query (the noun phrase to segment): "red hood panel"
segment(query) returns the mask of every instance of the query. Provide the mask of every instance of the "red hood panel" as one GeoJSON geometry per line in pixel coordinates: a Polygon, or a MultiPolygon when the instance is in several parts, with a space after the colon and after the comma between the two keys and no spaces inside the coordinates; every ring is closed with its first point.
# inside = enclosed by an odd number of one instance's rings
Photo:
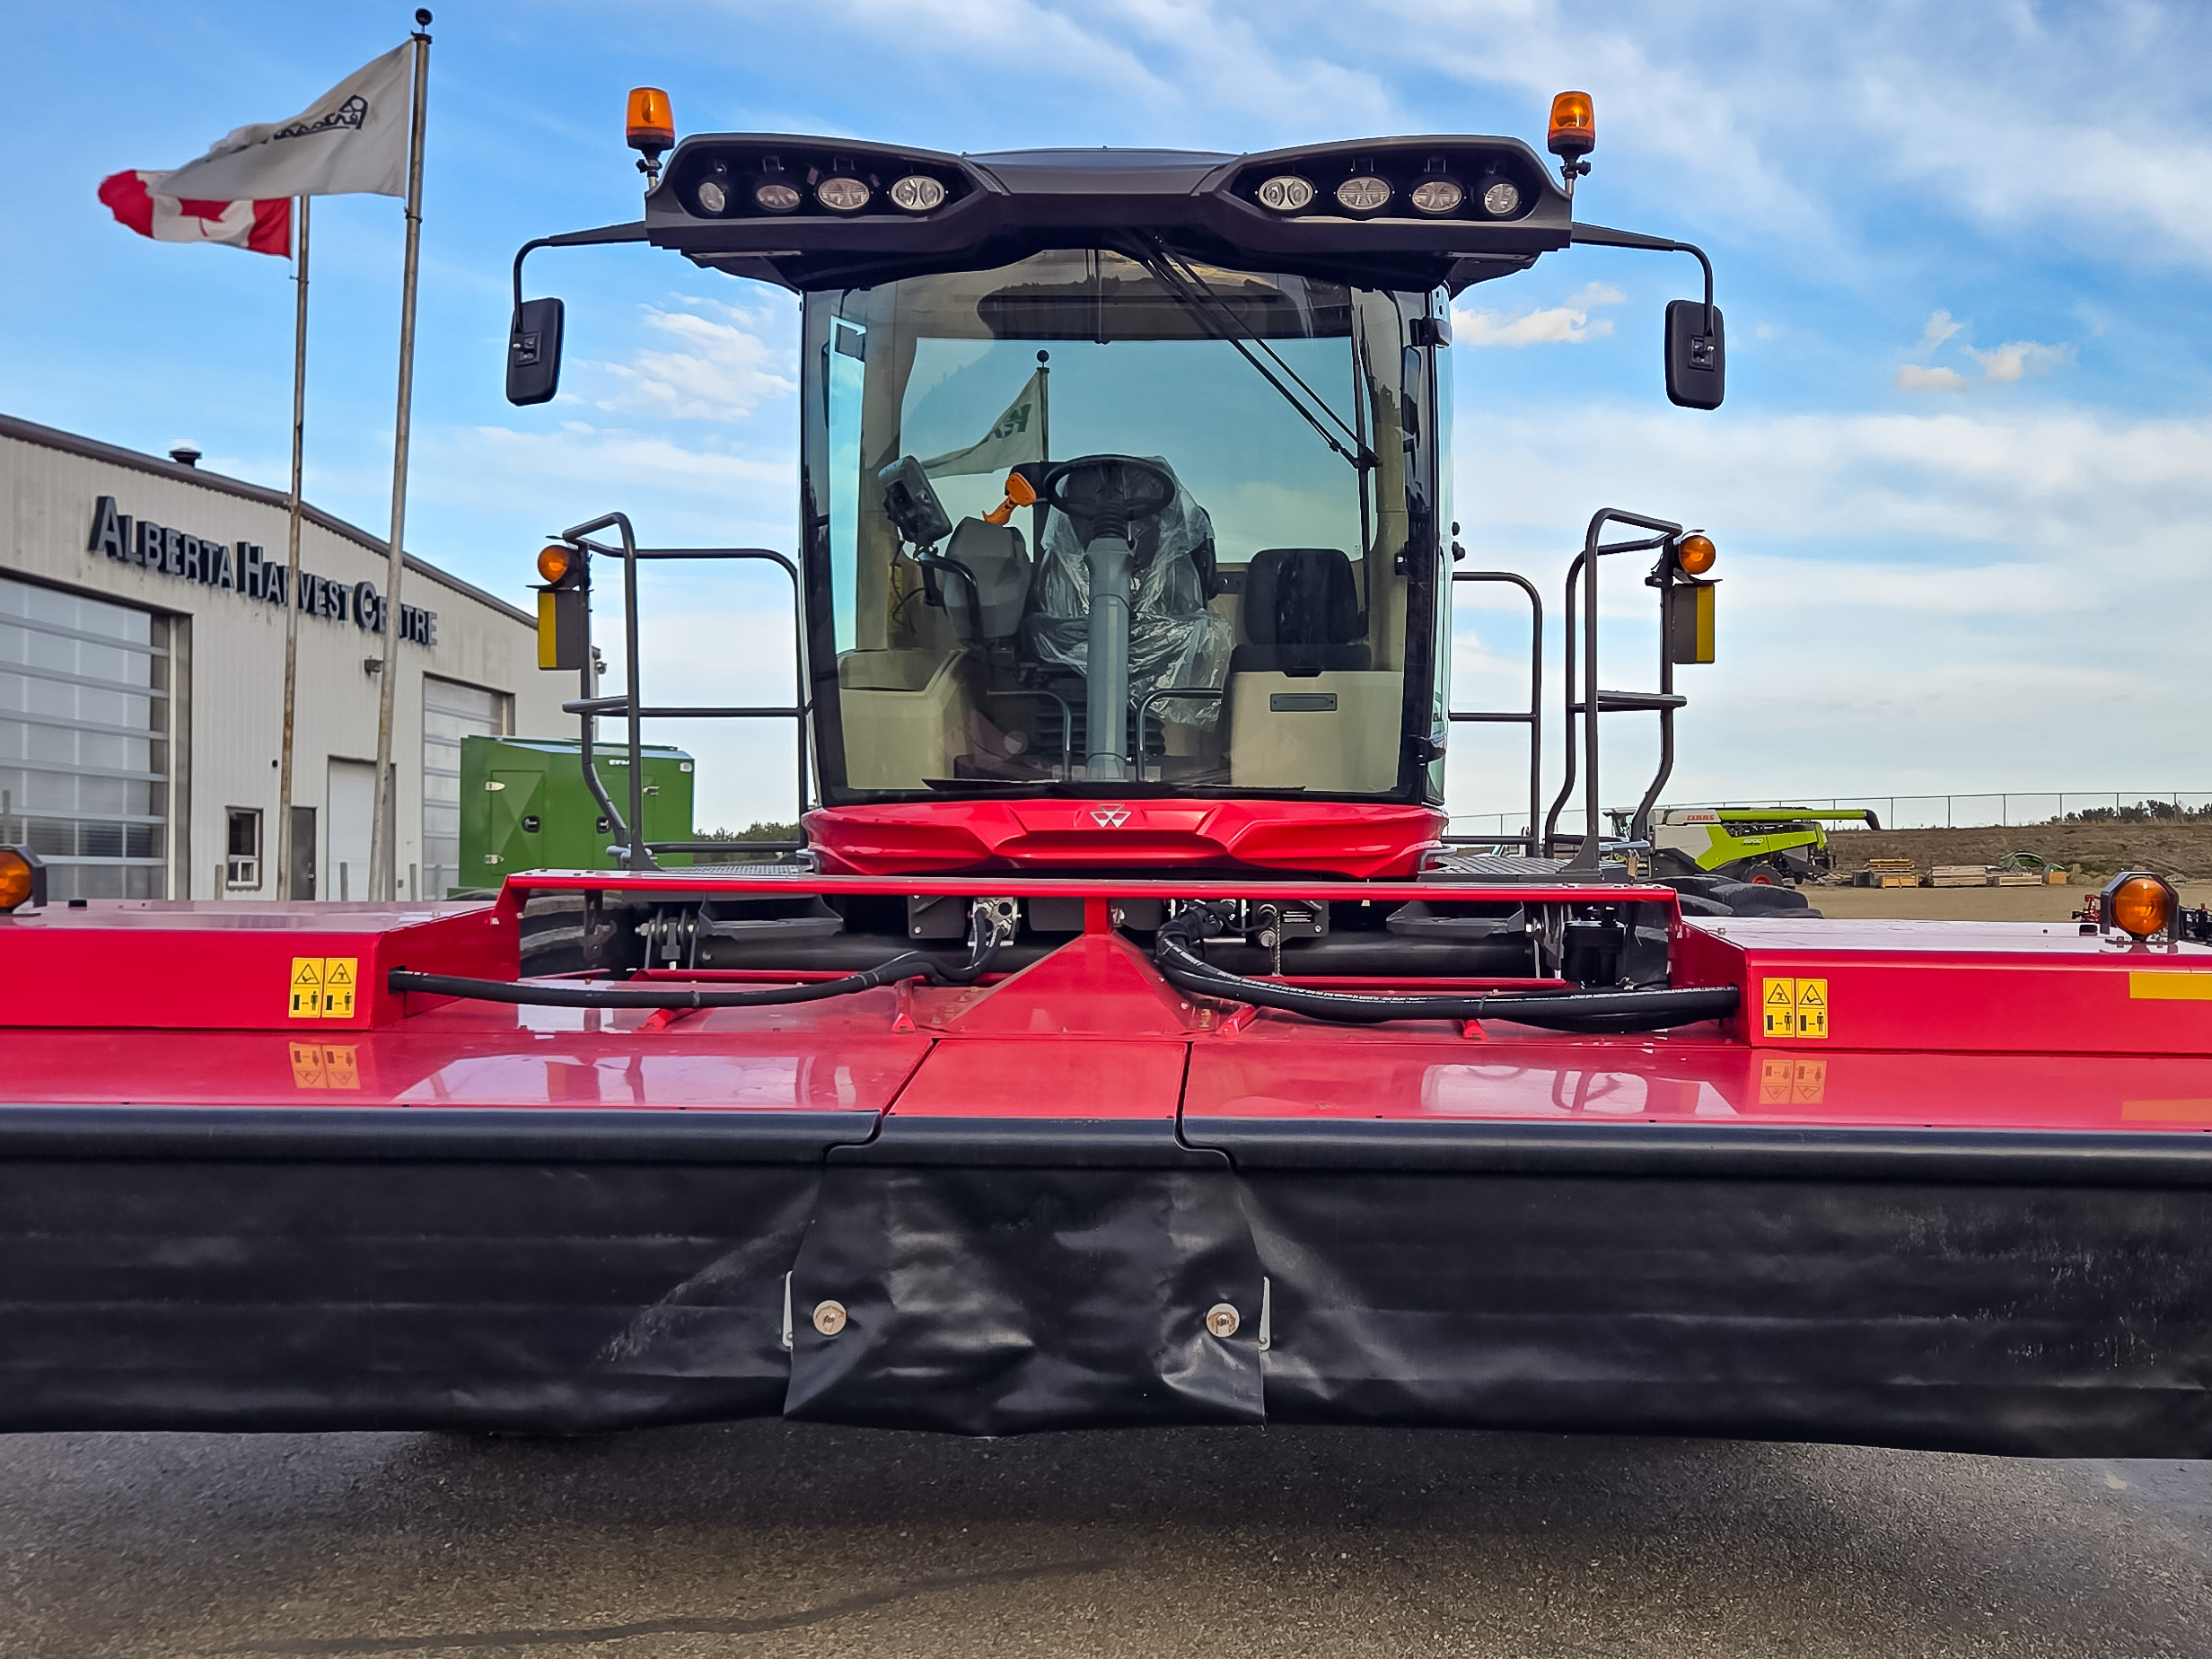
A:
{"type": "Polygon", "coordinates": [[[970,870],[1025,870],[1060,873],[1079,869],[1242,867],[1339,874],[1358,880],[1411,875],[1422,848],[1434,845],[1444,827],[1444,815],[1432,808],[1328,802],[1084,799],[932,802],[826,809],[807,815],[804,825],[827,873],[856,874],[937,873],[970,870]]]}

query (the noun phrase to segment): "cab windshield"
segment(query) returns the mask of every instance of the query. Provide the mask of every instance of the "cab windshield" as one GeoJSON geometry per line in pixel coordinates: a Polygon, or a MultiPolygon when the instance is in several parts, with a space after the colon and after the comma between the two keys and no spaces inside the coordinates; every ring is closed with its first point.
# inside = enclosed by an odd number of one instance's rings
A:
{"type": "Polygon", "coordinates": [[[1080,249],[1041,254],[1006,267],[810,295],[806,313],[809,605],[819,696],[835,702],[821,711],[822,785],[832,803],[950,792],[1016,794],[1102,784],[1204,794],[1248,789],[1368,796],[1399,790],[1408,711],[1428,729],[1433,561],[1405,558],[1409,529],[1419,534],[1427,355],[1410,347],[1429,298],[1080,249]],[[1093,626],[1102,552],[1125,548],[1128,621],[1093,626]]]}

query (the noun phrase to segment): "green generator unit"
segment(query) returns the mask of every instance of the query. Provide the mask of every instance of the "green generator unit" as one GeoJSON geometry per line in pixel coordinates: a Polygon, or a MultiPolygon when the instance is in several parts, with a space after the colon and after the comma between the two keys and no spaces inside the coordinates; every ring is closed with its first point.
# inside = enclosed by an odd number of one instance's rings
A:
{"type": "MultiPolygon", "coordinates": [[[[608,850],[614,830],[583,777],[578,741],[465,736],[461,759],[460,883],[464,888],[493,887],[515,872],[545,869],[613,869],[618,865],[608,850]]],[[[693,839],[694,757],[672,747],[644,749],[644,838],[649,842],[681,842],[693,839]]],[[[593,761],[601,786],[619,809],[627,810],[629,798],[628,750],[594,745],[593,761]]],[[[673,853],[657,856],[665,867],[689,865],[691,856],[673,853]]]]}

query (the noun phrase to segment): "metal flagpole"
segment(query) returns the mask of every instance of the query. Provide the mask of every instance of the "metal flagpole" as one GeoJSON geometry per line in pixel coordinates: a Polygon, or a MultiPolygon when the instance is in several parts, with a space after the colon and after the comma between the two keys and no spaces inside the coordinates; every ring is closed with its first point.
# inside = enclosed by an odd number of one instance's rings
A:
{"type": "Polygon", "coordinates": [[[296,198],[295,296],[295,350],[291,455],[287,575],[285,594],[286,620],[276,895],[281,900],[307,896],[291,892],[298,601],[301,551],[304,376],[306,361],[309,268],[310,197],[296,198]]]}
{"type": "Polygon", "coordinates": [[[391,765],[395,701],[399,663],[399,642],[407,473],[408,452],[426,93],[429,10],[417,9],[408,183],[405,216],[406,234],[387,592],[382,630],[383,664],[382,673],[369,889],[370,898],[388,901],[397,898],[391,765]]]}

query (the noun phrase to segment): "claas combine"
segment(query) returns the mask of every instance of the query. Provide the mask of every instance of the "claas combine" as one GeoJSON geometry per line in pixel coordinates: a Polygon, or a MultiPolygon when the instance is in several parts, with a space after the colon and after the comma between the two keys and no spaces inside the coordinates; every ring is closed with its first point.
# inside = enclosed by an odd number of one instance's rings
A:
{"type": "MultiPolygon", "coordinates": [[[[2042,1454],[2212,1453],[2212,960],[2157,877],[2116,881],[2086,924],[1822,922],[1785,888],[1677,890],[1629,872],[1674,755],[1675,669],[1714,654],[1714,544],[1655,514],[1598,508],[1567,570],[1557,763],[1547,768],[1541,598],[1520,575],[1465,567],[1451,492],[1450,298],[1586,243],[1694,256],[1704,292],[1666,308],[1666,388],[1679,407],[1719,405],[1725,353],[1709,263],[1690,246],[1574,217],[1595,127],[1586,97],[1558,101],[1547,162],[1512,137],[1390,137],[1246,155],[1107,150],[957,155],[783,134],[676,136],[660,94],[632,101],[645,216],[522,250],[640,241],[801,296],[803,411],[796,550],[654,547],[619,513],[571,529],[540,555],[542,663],[576,679],[584,768],[619,868],[509,873],[494,900],[443,904],[43,903],[28,854],[1,855],[0,1426],[584,1431],[759,1415],[992,1435],[1071,1426],[1284,1422],[1466,1426],[1782,1437],[2042,1454]],[[636,601],[641,567],[661,559],[766,561],[793,580],[797,676],[789,705],[713,709],[655,706],[636,601]],[[645,837],[641,731],[664,714],[785,722],[795,735],[805,842],[738,865],[645,837]],[[1453,592],[1463,582],[1514,586],[1534,630],[1527,706],[1461,711],[1448,693],[1453,592]],[[1447,740],[1464,723],[1518,727],[1531,751],[1526,833],[1479,849],[1444,835],[1447,740]],[[1655,685],[1600,688],[1597,586],[1607,565],[1643,571],[1661,610],[1655,685]],[[1656,717],[1662,764],[1623,838],[1599,835],[1599,727],[1618,715],[1656,717]],[[592,626],[620,619],[621,689],[593,673],[592,626]]],[[[519,255],[508,395],[542,403],[558,385],[561,304],[525,294],[519,255]]]]}

